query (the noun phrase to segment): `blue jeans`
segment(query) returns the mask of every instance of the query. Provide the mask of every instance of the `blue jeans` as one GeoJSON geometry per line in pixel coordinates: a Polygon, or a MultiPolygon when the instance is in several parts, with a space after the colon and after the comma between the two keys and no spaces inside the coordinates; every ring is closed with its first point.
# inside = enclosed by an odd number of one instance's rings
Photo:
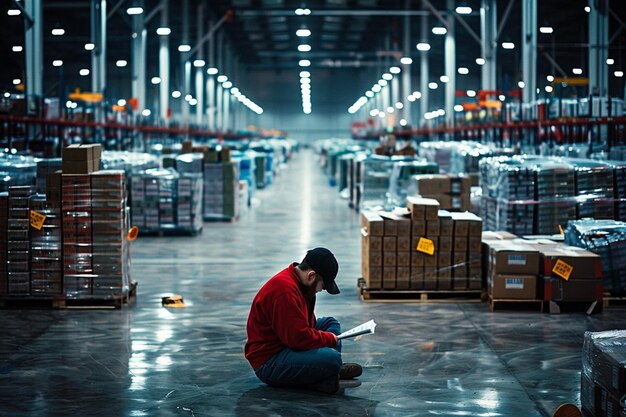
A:
{"type": "MultiPolygon", "coordinates": [[[[255,370],[255,374],[263,382],[271,386],[300,386],[313,384],[338,374],[342,365],[341,350],[341,341],[335,349],[327,347],[303,351],[297,351],[287,348],[276,354],[260,367],[255,370]]],[[[341,332],[339,323],[334,317],[323,317],[316,320],[316,329],[331,332],[338,336],[341,332]]]]}

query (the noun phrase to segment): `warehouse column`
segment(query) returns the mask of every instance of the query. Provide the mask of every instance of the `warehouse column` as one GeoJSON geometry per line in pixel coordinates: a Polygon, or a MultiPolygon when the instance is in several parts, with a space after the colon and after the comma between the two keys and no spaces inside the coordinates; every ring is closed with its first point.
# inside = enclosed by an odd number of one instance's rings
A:
{"type": "MultiPolygon", "coordinates": [[[[206,91],[207,101],[206,112],[208,127],[211,131],[215,129],[214,124],[214,114],[215,98],[214,94],[215,86],[215,74],[213,74],[214,62],[214,41],[212,36],[207,43],[207,66],[206,91]]],[[[208,24],[212,27],[215,23],[211,19],[208,24]]]]}
{"type": "Polygon", "coordinates": [[[195,73],[195,89],[197,102],[195,110],[196,110],[196,124],[201,126],[204,112],[204,65],[201,65],[204,57],[204,49],[201,45],[204,33],[204,12],[206,4],[204,0],[198,4],[197,13],[197,45],[201,46],[197,50],[196,60],[194,61],[195,73]]]}
{"type": "Polygon", "coordinates": [[[481,88],[484,90],[496,90],[496,60],[497,42],[496,38],[497,30],[497,4],[496,0],[482,0],[481,7],[481,33],[482,43],[481,41],[482,57],[484,61],[481,73],[481,88]]]}
{"type": "MultiPolygon", "coordinates": [[[[411,88],[411,64],[403,64],[402,69],[402,96],[400,101],[403,103],[402,115],[409,125],[412,121],[410,103],[408,100],[408,96],[412,93],[411,88]]],[[[411,41],[410,36],[411,30],[409,13],[407,13],[404,18],[403,50],[404,57],[410,57],[411,53],[410,47],[411,41]]],[[[410,8],[410,0],[405,0],[405,8],[408,12],[410,8]]]]}
{"type": "MultiPolygon", "coordinates": [[[[422,124],[424,120],[424,115],[430,110],[428,109],[429,103],[429,91],[428,87],[429,79],[429,65],[427,53],[426,51],[420,51],[420,76],[421,100],[420,113],[418,117],[416,125],[422,124]]],[[[421,20],[422,30],[420,42],[428,42],[428,16],[424,15],[421,20]]]]}
{"type": "MultiPolygon", "coordinates": [[[[146,107],[145,87],[146,79],[146,42],[147,34],[144,25],[144,13],[132,15],[133,28],[132,39],[131,43],[132,47],[132,96],[137,99],[138,112],[141,113],[146,107]]],[[[143,0],[138,5],[138,7],[143,7],[143,0]]]]}
{"type": "Polygon", "coordinates": [[[399,79],[398,75],[394,75],[393,79],[391,81],[392,98],[391,102],[391,106],[395,109],[394,113],[396,116],[394,125],[398,125],[402,115],[402,111],[396,107],[396,103],[401,102],[399,90],[400,90],[399,79]]]}
{"type": "Polygon", "coordinates": [[[537,65],[537,0],[523,0],[522,7],[522,60],[523,80],[525,84],[522,95],[523,103],[528,104],[532,102],[536,96],[536,89],[537,83],[536,79],[537,65]]]}
{"type": "Polygon", "coordinates": [[[445,75],[447,76],[448,80],[445,86],[445,118],[447,126],[452,126],[454,119],[454,110],[456,86],[456,58],[455,35],[455,20],[454,16],[455,10],[455,0],[447,0],[447,31],[445,41],[445,75]]]}
{"type": "Polygon", "coordinates": [[[608,16],[609,12],[609,0],[589,0],[590,13],[588,13],[589,35],[589,94],[599,96],[608,96],[608,67],[605,62],[608,57],[608,48],[609,42],[608,38],[609,26],[608,16]]]}
{"type": "MultiPolygon", "coordinates": [[[[178,50],[182,53],[180,53],[182,82],[183,90],[182,95],[185,99],[181,100],[182,126],[184,128],[189,128],[189,112],[190,114],[189,102],[187,99],[187,95],[191,94],[191,62],[189,62],[190,57],[188,52],[178,50]]],[[[189,45],[189,0],[182,0],[182,45],[189,45]]]]}
{"type": "MultiPolygon", "coordinates": [[[[91,69],[92,67],[91,87],[93,93],[101,93],[103,96],[103,101],[95,105],[95,121],[100,123],[104,122],[104,99],[106,79],[106,35],[107,23],[106,0],[91,0],[91,41],[95,46],[91,53],[91,69]]],[[[97,130],[97,136],[100,136],[102,132],[97,130]]],[[[95,141],[100,142],[101,138],[97,137],[95,141]]]]}
{"type": "MultiPolygon", "coordinates": [[[[222,100],[223,96],[221,83],[218,81],[216,85],[215,92],[217,100],[216,107],[216,112],[215,116],[216,120],[216,130],[222,130],[223,126],[222,122],[223,112],[222,100]]],[[[217,40],[217,57],[216,61],[221,75],[225,75],[222,56],[223,54],[223,36],[221,32],[219,32],[217,40]]]]}
{"type": "MultiPolygon", "coordinates": [[[[159,75],[161,82],[159,86],[160,106],[160,116],[162,120],[167,121],[169,116],[170,78],[170,68],[169,33],[160,36],[159,59],[159,75]]],[[[160,28],[169,28],[169,24],[168,13],[169,13],[168,0],[161,0],[160,28]]]]}
{"type": "Polygon", "coordinates": [[[38,107],[38,102],[42,100],[43,92],[43,39],[42,35],[43,25],[41,0],[32,0],[24,2],[26,13],[25,20],[25,39],[26,73],[25,86],[27,101],[27,114],[34,115],[38,107]]]}

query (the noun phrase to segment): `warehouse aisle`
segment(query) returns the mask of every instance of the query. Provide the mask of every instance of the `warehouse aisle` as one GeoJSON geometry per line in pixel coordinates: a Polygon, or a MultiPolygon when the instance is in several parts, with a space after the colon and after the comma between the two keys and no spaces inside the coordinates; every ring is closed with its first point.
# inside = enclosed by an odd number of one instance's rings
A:
{"type": "Polygon", "coordinates": [[[617,329],[623,321],[623,310],[610,310],[602,315],[588,317],[582,314],[489,313],[486,304],[439,304],[361,303],[355,287],[360,265],[359,218],[324,177],[316,155],[306,149],[295,156],[270,187],[256,192],[254,207],[243,214],[237,223],[206,223],[203,233],[196,237],[139,238],[132,246],[133,278],[139,282],[137,303],[120,311],[92,311],[0,310],[0,415],[214,416],[229,415],[325,416],[330,415],[361,416],[461,415],[484,416],[547,416],[562,402],[578,402],[583,331],[617,329]],[[251,300],[260,286],[274,273],[302,257],[308,247],[326,245],[335,253],[340,265],[338,283],[343,292],[336,297],[323,293],[318,298],[317,315],[334,315],[348,328],[373,318],[378,323],[377,334],[344,343],[344,360],[361,362],[365,369],[361,386],[334,397],[307,391],[270,389],[258,381],[244,358],[245,324],[251,300]],[[162,295],[182,294],[188,307],[174,310],[161,307],[162,295]]]}

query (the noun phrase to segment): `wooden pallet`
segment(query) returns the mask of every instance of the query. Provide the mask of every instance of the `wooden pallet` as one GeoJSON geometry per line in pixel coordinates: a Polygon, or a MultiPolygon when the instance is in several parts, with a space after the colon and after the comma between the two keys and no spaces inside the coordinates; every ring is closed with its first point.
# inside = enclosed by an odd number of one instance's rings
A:
{"type": "Polygon", "coordinates": [[[170,230],[148,231],[139,231],[139,237],[159,237],[182,236],[189,236],[193,237],[198,235],[202,232],[202,228],[198,230],[186,230],[181,229],[177,230],[170,230]]]}
{"type": "Polygon", "coordinates": [[[489,307],[491,312],[507,310],[510,311],[526,311],[543,312],[544,301],[540,300],[531,300],[509,299],[494,299],[491,297],[489,297],[489,307]]]}
{"type": "Polygon", "coordinates": [[[402,302],[423,303],[478,302],[482,302],[483,290],[400,290],[370,289],[366,288],[364,280],[360,277],[357,281],[361,300],[365,302],[402,302]]]}
{"type": "Polygon", "coordinates": [[[604,308],[615,307],[625,307],[626,305],[626,297],[605,296],[603,299],[603,306],[604,308]]]}
{"type": "Polygon", "coordinates": [[[136,301],[137,293],[137,282],[133,280],[130,284],[129,294],[108,299],[72,299],[58,296],[52,297],[11,297],[0,300],[0,308],[15,309],[121,309],[125,304],[130,305],[136,301]]]}
{"type": "Polygon", "coordinates": [[[212,215],[208,216],[204,216],[203,218],[204,222],[215,222],[236,223],[239,219],[239,215],[233,217],[216,215],[212,215]]]}
{"type": "Polygon", "coordinates": [[[602,313],[603,309],[603,300],[598,301],[588,302],[568,302],[546,301],[544,303],[544,311],[551,314],[572,313],[585,313],[589,315],[596,313],[602,313]]]}

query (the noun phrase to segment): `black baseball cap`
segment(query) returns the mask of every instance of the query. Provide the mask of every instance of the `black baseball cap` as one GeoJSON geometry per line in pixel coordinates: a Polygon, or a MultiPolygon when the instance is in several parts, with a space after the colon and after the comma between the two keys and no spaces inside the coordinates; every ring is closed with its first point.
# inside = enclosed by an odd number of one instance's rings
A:
{"type": "Polygon", "coordinates": [[[303,261],[307,263],[316,273],[322,276],[326,291],[330,294],[339,294],[340,291],[335,282],[335,279],[338,272],[338,263],[335,257],[328,249],[319,247],[308,251],[303,261]]]}

